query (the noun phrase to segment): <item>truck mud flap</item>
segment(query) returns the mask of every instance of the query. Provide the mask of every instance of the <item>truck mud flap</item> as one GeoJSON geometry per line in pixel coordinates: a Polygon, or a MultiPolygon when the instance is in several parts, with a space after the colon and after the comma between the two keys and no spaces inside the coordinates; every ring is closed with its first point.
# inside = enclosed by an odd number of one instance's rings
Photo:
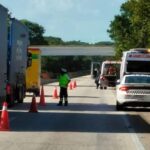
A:
{"type": "Polygon", "coordinates": [[[17,90],[17,102],[19,103],[23,103],[24,95],[24,88],[22,87],[18,87],[17,90]]]}

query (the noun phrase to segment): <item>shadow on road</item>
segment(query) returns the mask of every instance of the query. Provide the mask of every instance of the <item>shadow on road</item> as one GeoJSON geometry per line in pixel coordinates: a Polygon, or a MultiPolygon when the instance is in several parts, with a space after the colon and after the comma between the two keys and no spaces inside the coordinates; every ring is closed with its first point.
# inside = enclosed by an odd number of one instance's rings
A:
{"type": "MultiPolygon", "coordinates": [[[[123,118],[127,116],[124,114],[98,114],[78,113],[74,113],[54,112],[41,112],[37,113],[17,112],[11,112],[10,114],[10,118],[17,118],[10,122],[11,129],[12,131],[21,132],[79,132],[106,133],[127,133],[129,132],[129,128],[132,128],[132,126],[126,125],[126,124],[123,118]]],[[[138,115],[129,115],[128,114],[128,118],[137,124],[138,124],[138,128],[135,129],[137,133],[150,133],[150,127],[148,123],[138,115]]],[[[132,129],[131,132],[133,132],[132,129]]]]}
{"type": "MultiPolygon", "coordinates": [[[[43,111],[58,111],[56,110],[61,111],[99,111],[97,112],[102,111],[115,111],[115,107],[114,105],[110,105],[103,103],[98,104],[86,103],[88,104],[84,103],[85,104],[79,103],[69,103],[69,106],[65,107],[66,106],[57,106],[58,100],[57,101],[56,99],[57,103],[46,103],[46,106],[40,106],[37,102],[37,107],[40,112],[40,110],[43,111]]],[[[10,109],[13,110],[27,110],[29,109],[31,104],[29,103],[23,103],[25,104],[20,104],[15,106],[12,108],[10,109]]]]}
{"type": "MultiPolygon", "coordinates": [[[[40,112],[40,110],[43,111],[58,111],[56,110],[60,111],[64,110],[62,111],[99,111],[97,112],[104,111],[114,111],[115,113],[116,109],[116,105],[110,105],[106,103],[92,104],[94,103],[69,103],[69,106],[65,107],[66,106],[57,106],[57,104],[59,100],[57,99],[56,98],[56,103],[44,103],[47,105],[43,106],[40,106],[38,101],[37,103],[37,107],[40,112]]],[[[130,112],[150,112],[150,108],[149,107],[145,108],[141,107],[142,108],[138,107],[139,108],[134,107],[130,107],[130,108],[127,107],[123,109],[123,111],[130,112]]],[[[16,110],[20,111],[18,110],[28,110],[30,107],[31,103],[26,102],[26,103],[21,104],[17,104],[11,108],[9,109],[13,111],[13,110],[17,111],[16,110]]]]}
{"type": "Polygon", "coordinates": [[[150,112],[150,107],[127,107],[123,109],[123,110],[127,112],[127,111],[130,112],[150,112]]]}

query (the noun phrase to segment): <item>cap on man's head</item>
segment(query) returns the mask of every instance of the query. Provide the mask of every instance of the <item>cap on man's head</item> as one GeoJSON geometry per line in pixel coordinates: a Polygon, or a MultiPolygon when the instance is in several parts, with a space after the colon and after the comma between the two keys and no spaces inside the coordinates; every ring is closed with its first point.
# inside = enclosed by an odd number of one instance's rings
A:
{"type": "Polygon", "coordinates": [[[63,72],[67,72],[68,71],[64,68],[61,68],[62,73],[63,72]]]}

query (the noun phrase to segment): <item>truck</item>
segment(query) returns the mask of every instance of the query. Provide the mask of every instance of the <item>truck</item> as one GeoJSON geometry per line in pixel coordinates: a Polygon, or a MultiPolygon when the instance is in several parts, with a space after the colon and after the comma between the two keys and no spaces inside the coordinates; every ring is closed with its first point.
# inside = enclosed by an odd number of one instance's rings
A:
{"type": "Polygon", "coordinates": [[[119,61],[112,61],[106,60],[108,61],[103,61],[102,64],[101,68],[100,75],[99,79],[100,89],[107,89],[107,87],[114,87],[116,84],[117,79],[119,79],[120,71],[120,66],[121,62],[119,61]]]}
{"type": "Polygon", "coordinates": [[[25,96],[26,90],[26,72],[28,57],[27,49],[29,45],[29,35],[28,28],[15,18],[11,18],[13,19],[10,19],[9,39],[7,40],[9,41],[8,48],[8,72],[7,70],[8,76],[8,82],[10,85],[12,90],[12,94],[13,100],[17,100],[20,103],[22,103],[25,96]]]}
{"type": "Polygon", "coordinates": [[[27,68],[30,61],[31,61],[28,55],[27,49],[29,45],[29,33],[28,28],[15,18],[9,18],[8,15],[8,10],[4,6],[0,5],[0,42],[1,40],[0,49],[0,53],[1,53],[0,57],[1,65],[1,81],[0,85],[1,90],[0,97],[1,97],[0,102],[4,101],[5,99],[8,103],[8,105],[12,105],[16,102],[22,103],[25,96],[26,90],[26,84],[25,80],[26,76],[26,68],[27,68]]]}
{"type": "Polygon", "coordinates": [[[32,64],[31,66],[27,68],[26,73],[26,91],[28,92],[32,92],[37,96],[41,95],[40,94],[40,86],[41,82],[40,78],[41,74],[41,50],[37,48],[29,47],[28,50],[28,52],[32,54],[32,64]]]}
{"type": "Polygon", "coordinates": [[[150,49],[146,48],[135,48],[124,52],[123,53],[121,65],[120,72],[120,78],[121,80],[123,76],[127,74],[150,74],[150,49]]]}
{"type": "Polygon", "coordinates": [[[8,47],[7,42],[7,37],[8,33],[7,26],[8,28],[7,24],[8,10],[4,7],[1,5],[0,6],[0,58],[1,56],[0,61],[0,65],[1,63],[0,68],[0,100],[5,100],[6,92],[7,75],[7,51],[8,47]]]}

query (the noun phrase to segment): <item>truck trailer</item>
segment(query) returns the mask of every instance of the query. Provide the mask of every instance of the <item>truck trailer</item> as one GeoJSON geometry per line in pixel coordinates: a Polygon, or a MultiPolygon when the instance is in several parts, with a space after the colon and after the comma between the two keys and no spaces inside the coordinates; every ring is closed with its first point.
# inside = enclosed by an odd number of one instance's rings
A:
{"type": "Polygon", "coordinates": [[[8,73],[8,83],[10,84],[12,91],[12,95],[13,99],[19,101],[17,102],[22,103],[25,96],[26,88],[26,72],[28,57],[27,51],[29,44],[29,35],[28,28],[19,21],[13,18],[13,19],[10,20],[10,28],[9,37],[8,56],[8,73]]]}
{"type": "Polygon", "coordinates": [[[6,92],[7,75],[7,51],[8,47],[7,42],[8,38],[7,40],[8,31],[7,28],[8,28],[7,24],[8,10],[4,7],[1,5],[0,6],[0,58],[1,56],[0,61],[0,100],[5,100],[6,92]]]}
{"type": "Polygon", "coordinates": [[[28,62],[31,61],[28,56],[27,47],[28,49],[29,43],[29,33],[28,28],[15,18],[9,18],[8,15],[8,11],[4,6],[0,5],[0,56],[0,61],[1,65],[0,74],[0,102],[3,102],[5,99],[8,103],[8,105],[11,105],[16,102],[22,103],[25,96],[26,88],[26,70],[28,62]]]}

